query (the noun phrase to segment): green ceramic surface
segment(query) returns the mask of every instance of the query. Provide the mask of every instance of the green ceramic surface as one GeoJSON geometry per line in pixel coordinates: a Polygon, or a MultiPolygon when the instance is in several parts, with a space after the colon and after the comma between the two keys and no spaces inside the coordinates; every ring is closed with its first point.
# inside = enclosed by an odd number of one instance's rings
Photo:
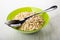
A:
{"type": "MultiPolygon", "coordinates": [[[[36,8],[36,7],[22,7],[22,8],[18,8],[19,9],[13,10],[12,12],[9,13],[9,15],[7,16],[7,20],[12,20],[17,14],[21,12],[39,12],[42,11],[40,8],[36,8]]],[[[48,24],[49,18],[48,14],[46,12],[43,12],[42,14],[39,14],[39,16],[42,16],[43,19],[44,19],[44,22],[43,25],[40,26],[41,28],[38,29],[38,30],[33,30],[33,31],[21,31],[21,30],[18,30],[19,31],[23,33],[28,33],[29,34],[29,33],[34,33],[40,30],[41,29],[46,25],[48,24]]],[[[15,29],[15,28],[12,28],[15,29]]],[[[17,29],[16,30],[17,30],[17,29]]]]}

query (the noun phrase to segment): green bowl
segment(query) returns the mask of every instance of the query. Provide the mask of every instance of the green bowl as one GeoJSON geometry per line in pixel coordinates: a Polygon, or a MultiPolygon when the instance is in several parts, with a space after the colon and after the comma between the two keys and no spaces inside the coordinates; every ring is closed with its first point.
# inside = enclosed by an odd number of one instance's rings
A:
{"type": "MultiPolygon", "coordinates": [[[[21,7],[23,8],[19,8],[13,11],[7,16],[7,20],[12,20],[18,13],[23,12],[38,12],[43,11],[39,8],[33,7],[21,7]]],[[[42,24],[38,30],[28,31],[17,30],[23,33],[27,33],[28,34],[37,32],[41,29],[46,25],[48,24],[49,18],[48,14],[45,12],[44,12],[41,14],[38,15],[41,16],[44,20],[43,26],[42,24]]],[[[18,29],[14,28],[12,29],[16,29],[16,30],[18,29]]]]}

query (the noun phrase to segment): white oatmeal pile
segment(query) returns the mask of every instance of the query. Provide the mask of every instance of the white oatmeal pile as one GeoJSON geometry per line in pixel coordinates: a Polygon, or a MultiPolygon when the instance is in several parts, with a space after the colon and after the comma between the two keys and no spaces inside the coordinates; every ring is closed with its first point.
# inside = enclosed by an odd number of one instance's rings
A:
{"type": "MultiPolygon", "coordinates": [[[[26,20],[21,26],[22,27],[17,28],[20,30],[27,31],[31,31],[37,29],[39,29],[41,25],[42,25],[44,21],[42,17],[37,15],[34,16],[26,20]]],[[[25,18],[34,14],[35,13],[29,12],[22,12],[20,13],[14,17],[14,20],[20,20],[25,18]]]]}

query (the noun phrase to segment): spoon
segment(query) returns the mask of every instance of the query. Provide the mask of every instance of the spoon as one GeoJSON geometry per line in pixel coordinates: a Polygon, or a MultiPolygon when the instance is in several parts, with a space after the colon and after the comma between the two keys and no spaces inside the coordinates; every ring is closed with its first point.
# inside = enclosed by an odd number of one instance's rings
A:
{"type": "Polygon", "coordinates": [[[47,9],[37,13],[27,17],[21,20],[11,20],[6,22],[5,24],[6,24],[11,27],[18,27],[22,25],[25,21],[35,15],[36,15],[40,14],[44,12],[48,12],[56,9],[58,7],[55,5],[47,9]]]}

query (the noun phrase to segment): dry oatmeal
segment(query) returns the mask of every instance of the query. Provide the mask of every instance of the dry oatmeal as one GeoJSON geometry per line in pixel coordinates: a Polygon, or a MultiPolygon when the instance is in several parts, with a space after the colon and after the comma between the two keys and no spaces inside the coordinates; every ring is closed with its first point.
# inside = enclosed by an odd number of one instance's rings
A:
{"type": "MultiPolygon", "coordinates": [[[[44,21],[45,20],[41,19],[43,18],[37,15],[34,16],[25,21],[21,26],[22,27],[17,28],[20,30],[27,31],[28,30],[29,31],[37,29],[39,29],[40,25],[42,25],[44,21]]],[[[16,20],[20,20],[25,18],[34,14],[33,12],[22,12],[20,13],[13,18],[16,20]]]]}

